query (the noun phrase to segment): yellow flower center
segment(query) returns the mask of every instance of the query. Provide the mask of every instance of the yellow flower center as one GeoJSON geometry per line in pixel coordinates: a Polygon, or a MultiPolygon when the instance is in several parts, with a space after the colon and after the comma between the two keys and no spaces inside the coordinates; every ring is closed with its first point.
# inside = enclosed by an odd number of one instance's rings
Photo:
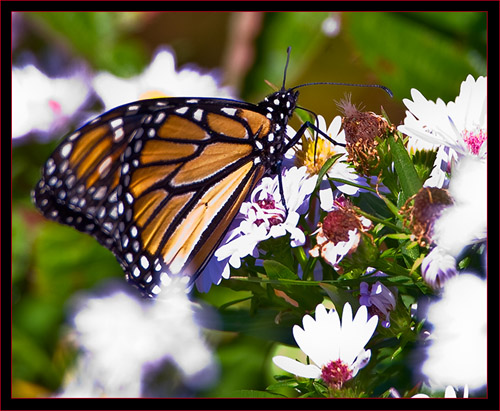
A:
{"type": "Polygon", "coordinates": [[[322,167],[328,159],[337,154],[336,146],[328,140],[321,138],[314,139],[303,136],[301,141],[302,143],[302,148],[296,148],[295,165],[298,167],[306,166],[309,175],[314,175],[318,174],[322,167]]]}
{"type": "Polygon", "coordinates": [[[163,93],[157,90],[150,90],[143,93],[139,96],[139,100],[144,100],[148,99],[161,98],[168,97],[163,93]]]}

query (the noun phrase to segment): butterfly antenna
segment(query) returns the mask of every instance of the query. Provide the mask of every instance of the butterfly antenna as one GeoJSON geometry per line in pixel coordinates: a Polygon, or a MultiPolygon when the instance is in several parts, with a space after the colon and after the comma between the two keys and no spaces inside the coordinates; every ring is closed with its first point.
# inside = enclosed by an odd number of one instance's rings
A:
{"type": "Polygon", "coordinates": [[[365,87],[370,87],[379,88],[383,90],[391,97],[393,97],[393,95],[392,91],[388,88],[384,86],[376,84],[354,84],[350,83],[332,82],[311,82],[313,83],[308,83],[299,85],[291,88],[291,90],[293,90],[301,87],[315,85],[337,85],[344,86],[365,87]]]}
{"type": "Polygon", "coordinates": [[[284,71],[282,89],[280,90],[284,91],[285,90],[286,78],[287,70],[289,62],[291,51],[291,46],[288,46],[287,51],[287,58],[284,71]]]}

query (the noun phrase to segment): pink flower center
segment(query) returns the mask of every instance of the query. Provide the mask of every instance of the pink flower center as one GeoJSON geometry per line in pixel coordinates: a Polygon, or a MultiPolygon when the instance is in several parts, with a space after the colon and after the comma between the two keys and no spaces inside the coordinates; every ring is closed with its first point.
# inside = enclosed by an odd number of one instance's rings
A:
{"type": "Polygon", "coordinates": [[[487,134],[484,130],[480,129],[479,131],[472,132],[465,130],[462,133],[463,138],[469,149],[472,154],[477,155],[482,145],[487,139],[487,134]]]}
{"type": "Polygon", "coordinates": [[[49,102],[48,103],[50,108],[51,108],[55,115],[60,115],[62,111],[62,109],[60,103],[54,100],[49,100],[49,102]]]}
{"type": "MultiPolygon", "coordinates": [[[[267,220],[271,226],[278,225],[284,222],[283,216],[278,212],[281,211],[277,209],[275,201],[270,196],[266,199],[256,201],[256,204],[263,210],[269,210],[269,212],[266,212],[267,220]]],[[[255,223],[258,227],[265,221],[262,219],[257,219],[255,223]]]]}
{"type": "Polygon", "coordinates": [[[339,359],[331,362],[322,368],[321,377],[324,382],[331,388],[340,389],[344,383],[352,378],[352,372],[346,364],[339,359]]]}

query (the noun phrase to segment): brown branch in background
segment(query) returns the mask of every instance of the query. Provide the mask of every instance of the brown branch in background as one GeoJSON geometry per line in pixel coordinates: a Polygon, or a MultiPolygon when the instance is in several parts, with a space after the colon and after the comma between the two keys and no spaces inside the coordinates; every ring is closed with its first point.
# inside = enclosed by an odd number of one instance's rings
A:
{"type": "Polygon", "coordinates": [[[239,89],[242,80],[253,63],[255,54],[254,46],[256,37],[260,30],[264,13],[258,12],[237,12],[232,14],[229,25],[228,42],[223,60],[224,73],[225,73],[224,83],[237,89],[239,89]]]}

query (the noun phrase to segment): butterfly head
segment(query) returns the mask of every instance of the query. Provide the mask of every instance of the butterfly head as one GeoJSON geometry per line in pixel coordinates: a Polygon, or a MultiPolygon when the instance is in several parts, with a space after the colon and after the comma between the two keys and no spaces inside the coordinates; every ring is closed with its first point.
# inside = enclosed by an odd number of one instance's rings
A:
{"type": "Polygon", "coordinates": [[[286,125],[292,116],[297,104],[299,92],[292,89],[280,90],[268,96],[259,104],[267,113],[267,117],[273,121],[274,123],[286,125]]]}

